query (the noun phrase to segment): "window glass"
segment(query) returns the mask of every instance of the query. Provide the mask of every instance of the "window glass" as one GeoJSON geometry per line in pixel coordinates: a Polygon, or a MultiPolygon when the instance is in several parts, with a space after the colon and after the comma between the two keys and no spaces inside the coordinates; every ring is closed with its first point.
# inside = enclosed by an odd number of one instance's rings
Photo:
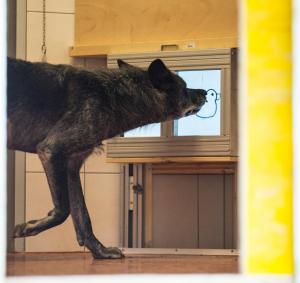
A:
{"type": "Polygon", "coordinates": [[[161,127],[160,123],[155,123],[153,124],[152,124],[137,128],[124,133],[124,137],[159,137],[161,132],[160,126],[161,127]]]}
{"type": "Polygon", "coordinates": [[[221,105],[221,70],[194,70],[190,71],[178,71],[177,74],[184,79],[187,84],[188,88],[192,88],[203,89],[207,90],[212,89],[216,91],[209,91],[207,97],[207,101],[202,108],[197,114],[182,118],[178,120],[174,121],[174,136],[193,136],[197,135],[204,136],[209,136],[220,135],[221,131],[221,119],[220,121],[221,113],[220,109],[221,105]]]}

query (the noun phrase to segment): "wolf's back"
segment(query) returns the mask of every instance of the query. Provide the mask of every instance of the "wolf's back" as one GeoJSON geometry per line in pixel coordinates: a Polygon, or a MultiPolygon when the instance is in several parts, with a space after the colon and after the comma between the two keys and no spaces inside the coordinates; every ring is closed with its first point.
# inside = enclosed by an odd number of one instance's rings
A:
{"type": "Polygon", "coordinates": [[[9,58],[7,60],[7,96],[8,108],[12,104],[20,103],[25,104],[33,105],[37,107],[43,107],[46,103],[48,108],[56,108],[65,103],[67,98],[66,87],[66,75],[71,67],[64,65],[54,65],[46,63],[34,62],[29,62],[17,59],[9,58]]]}
{"type": "Polygon", "coordinates": [[[44,139],[48,132],[66,112],[68,108],[68,93],[65,87],[65,74],[69,67],[62,65],[53,65],[45,63],[34,63],[16,59],[7,58],[7,102],[8,134],[8,144],[10,148],[31,152],[35,152],[37,144],[44,139]]]}

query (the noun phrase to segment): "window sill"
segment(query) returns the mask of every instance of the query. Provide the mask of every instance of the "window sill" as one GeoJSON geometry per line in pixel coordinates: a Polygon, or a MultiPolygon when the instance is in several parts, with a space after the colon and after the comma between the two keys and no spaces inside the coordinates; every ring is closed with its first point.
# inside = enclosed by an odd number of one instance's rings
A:
{"type": "Polygon", "coordinates": [[[186,157],[129,157],[117,158],[119,157],[113,158],[106,158],[106,162],[111,163],[190,163],[209,162],[237,162],[239,157],[235,156],[208,156],[194,157],[190,157],[184,156],[186,157]]]}

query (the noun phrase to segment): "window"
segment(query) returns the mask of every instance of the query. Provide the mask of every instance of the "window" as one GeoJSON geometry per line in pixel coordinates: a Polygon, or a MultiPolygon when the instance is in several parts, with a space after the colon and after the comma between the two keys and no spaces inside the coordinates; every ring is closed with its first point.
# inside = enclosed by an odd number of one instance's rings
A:
{"type": "Polygon", "coordinates": [[[187,88],[199,88],[207,90],[211,89],[208,93],[207,98],[207,102],[197,114],[174,121],[174,135],[179,136],[213,136],[221,134],[221,113],[220,108],[221,104],[220,100],[221,84],[221,70],[193,70],[189,71],[178,71],[177,74],[184,79],[187,84],[187,88]]]}
{"type": "Polygon", "coordinates": [[[237,156],[237,126],[236,122],[237,118],[236,107],[237,102],[236,71],[236,49],[212,49],[210,50],[173,52],[169,51],[154,53],[119,55],[109,55],[107,60],[108,64],[108,68],[117,68],[117,59],[122,59],[128,63],[143,68],[147,68],[152,61],[160,57],[171,71],[177,72],[186,82],[189,88],[194,88],[211,89],[208,93],[207,102],[197,114],[198,116],[205,117],[214,116],[210,118],[201,118],[194,115],[174,121],[169,121],[132,130],[124,133],[124,137],[117,137],[107,141],[107,158],[125,158],[124,163],[126,158],[148,158],[181,157],[224,156],[237,156]]]}
{"type": "Polygon", "coordinates": [[[151,124],[146,126],[137,128],[126,132],[124,133],[124,137],[159,137],[161,134],[161,127],[160,123],[154,123],[156,124],[151,124]]]}

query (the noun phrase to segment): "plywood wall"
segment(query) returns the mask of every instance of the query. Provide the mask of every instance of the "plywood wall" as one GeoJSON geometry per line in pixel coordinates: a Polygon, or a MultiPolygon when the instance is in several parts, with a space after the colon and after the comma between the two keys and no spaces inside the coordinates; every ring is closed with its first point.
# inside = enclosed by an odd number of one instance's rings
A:
{"type": "Polygon", "coordinates": [[[201,48],[228,48],[237,46],[237,0],[174,0],[150,0],[146,1],[132,0],[75,0],[75,47],[70,53],[74,55],[91,55],[99,53],[107,54],[124,52],[161,51],[161,45],[178,45],[179,49],[201,48]]]}

